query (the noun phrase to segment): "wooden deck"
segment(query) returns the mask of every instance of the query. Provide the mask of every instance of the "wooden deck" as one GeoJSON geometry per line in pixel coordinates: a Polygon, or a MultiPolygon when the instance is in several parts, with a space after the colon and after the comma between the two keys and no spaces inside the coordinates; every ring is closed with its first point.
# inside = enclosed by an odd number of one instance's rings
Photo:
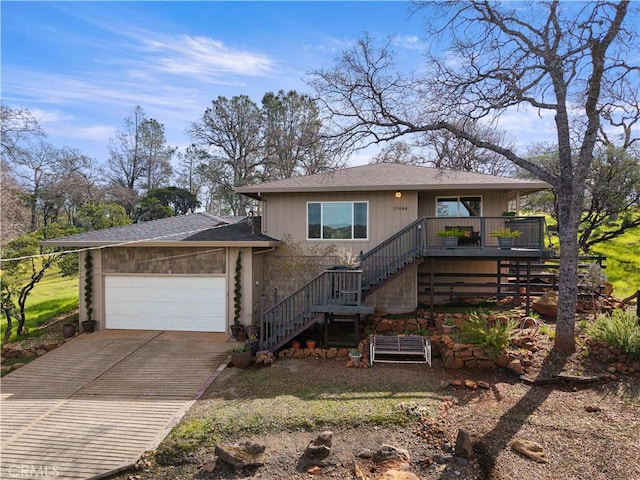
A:
{"type": "Polygon", "coordinates": [[[1,379],[0,430],[2,464],[0,468],[0,478],[35,478],[84,479],[97,478],[134,463],[144,451],[155,448],[177,422],[225,364],[233,343],[226,342],[227,335],[200,333],[130,331],[105,331],[80,336],[1,379]]]}

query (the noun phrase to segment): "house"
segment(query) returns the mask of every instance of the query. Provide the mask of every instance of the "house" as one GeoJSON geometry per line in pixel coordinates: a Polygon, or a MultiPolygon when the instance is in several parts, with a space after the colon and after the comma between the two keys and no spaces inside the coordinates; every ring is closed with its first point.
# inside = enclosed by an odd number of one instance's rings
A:
{"type": "Polygon", "coordinates": [[[374,164],[239,188],[235,190],[260,202],[260,216],[236,221],[201,213],[77,235],[46,242],[49,246],[82,247],[101,247],[94,251],[94,311],[101,328],[138,328],[227,331],[234,316],[236,286],[241,290],[240,322],[262,324],[262,345],[275,350],[317,321],[337,315],[362,315],[378,307],[390,311],[409,311],[423,300],[434,304],[455,294],[474,294],[497,290],[486,278],[510,274],[513,264],[528,267],[545,256],[543,217],[502,216],[513,204],[518,211],[522,197],[551,187],[545,182],[397,164],[374,164]],[[513,249],[502,249],[490,232],[507,227],[521,232],[513,249]],[[457,226],[466,233],[455,248],[446,248],[440,233],[457,226]],[[347,252],[358,259],[359,269],[334,269],[347,252]]]}

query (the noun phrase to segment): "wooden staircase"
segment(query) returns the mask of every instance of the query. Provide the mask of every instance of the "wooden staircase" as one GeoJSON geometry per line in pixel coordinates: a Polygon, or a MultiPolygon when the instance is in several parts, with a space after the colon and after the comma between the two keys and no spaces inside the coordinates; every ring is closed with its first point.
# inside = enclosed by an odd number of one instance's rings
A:
{"type": "Polygon", "coordinates": [[[423,234],[427,220],[423,218],[412,223],[365,254],[361,254],[360,269],[344,269],[326,270],[291,295],[264,312],[262,317],[261,340],[262,348],[275,351],[316,323],[328,312],[356,314],[370,312],[372,308],[361,305],[363,298],[390,281],[409,267],[423,261],[423,234]]]}

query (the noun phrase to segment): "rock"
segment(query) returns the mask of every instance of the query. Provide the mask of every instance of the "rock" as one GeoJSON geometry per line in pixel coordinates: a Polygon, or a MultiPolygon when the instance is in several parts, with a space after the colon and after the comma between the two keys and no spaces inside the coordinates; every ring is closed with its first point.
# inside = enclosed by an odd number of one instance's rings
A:
{"type": "Polygon", "coordinates": [[[515,360],[510,361],[508,365],[508,369],[519,375],[521,375],[524,373],[524,369],[520,361],[520,360],[515,359],[515,360]]]}
{"type": "Polygon", "coordinates": [[[328,359],[332,359],[338,356],[338,351],[334,346],[327,351],[326,358],[328,359]]]}
{"type": "Polygon", "coordinates": [[[467,378],[464,382],[465,386],[470,389],[475,390],[477,389],[478,385],[476,382],[468,379],[467,378]]]}
{"type": "Polygon", "coordinates": [[[314,475],[318,474],[321,472],[321,468],[318,466],[313,466],[307,470],[307,473],[314,475]]]}
{"type": "Polygon", "coordinates": [[[491,387],[491,386],[488,382],[482,381],[478,381],[477,383],[478,387],[485,389],[490,389],[491,387]]]}
{"type": "Polygon", "coordinates": [[[507,368],[509,364],[510,360],[509,356],[505,354],[501,354],[496,358],[495,362],[498,367],[503,368],[507,368]]]}
{"type": "Polygon", "coordinates": [[[467,431],[459,427],[456,440],[454,456],[463,458],[467,459],[471,458],[473,452],[473,448],[471,438],[467,431]]]}
{"type": "Polygon", "coordinates": [[[329,431],[324,431],[317,436],[316,439],[310,442],[305,451],[305,455],[320,456],[324,457],[328,456],[331,450],[332,442],[332,438],[333,432],[329,431]]]}
{"type": "Polygon", "coordinates": [[[215,459],[209,461],[201,467],[201,472],[208,473],[210,473],[214,471],[217,465],[217,458],[213,458],[215,459]]]}
{"type": "Polygon", "coordinates": [[[48,352],[44,349],[37,349],[35,352],[35,353],[37,356],[41,356],[47,353],[48,352]]]}
{"type": "Polygon", "coordinates": [[[598,406],[588,405],[586,406],[585,407],[585,411],[590,412],[588,413],[599,412],[603,410],[598,406]]]}
{"type": "Polygon", "coordinates": [[[453,356],[451,356],[445,360],[444,364],[444,368],[447,369],[462,369],[464,366],[464,362],[462,358],[460,358],[453,356]]]}
{"type": "Polygon", "coordinates": [[[530,440],[526,440],[516,439],[510,445],[512,449],[540,463],[548,463],[544,449],[539,443],[530,440]]]}
{"type": "Polygon", "coordinates": [[[396,470],[394,469],[390,469],[385,472],[380,480],[420,480],[420,478],[410,472],[396,470]]]}
{"type": "Polygon", "coordinates": [[[558,293],[554,291],[551,291],[546,293],[540,297],[533,303],[532,308],[537,313],[550,317],[557,317],[558,293]]]}
{"type": "Polygon", "coordinates": [[[457,386],[462,386],[462,381],[458,379],[454,379],[449,382],[449,385],[459,387],[457,386]]]}
{"type": "Polygon", "coordinates": [[[408,451],[404,449],[387,444],[384,444],[376,451],[372,457],[374,462],[378,463],[395,462],[410,462],[410,456],[408,451]]]}
{"type": "Polygon", "coordinates": [[[373,457],[373,453],[370,449],[366,449],[366,448],[357,452],[355,456],[359,458],[370,459],[373,457]]]}
{"type": "Polygon", "coordinates": [[[215,450],[217,455],[220,460],[230,464],[237,470],[247,467],[260,466],[264,465],[264,456],[265,446],[253,442],[247,441],[233,444],[228,444],[222,443],[217,445],[215,450]]]}

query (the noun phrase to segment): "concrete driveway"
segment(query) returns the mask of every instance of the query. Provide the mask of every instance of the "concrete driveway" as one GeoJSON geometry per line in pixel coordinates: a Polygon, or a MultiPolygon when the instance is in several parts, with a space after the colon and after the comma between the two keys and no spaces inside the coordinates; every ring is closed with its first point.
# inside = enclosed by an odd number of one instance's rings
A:
{"type": "Polygon", "coordinates": [[[0,478],[40,479],[82,479],[99,478],[136,462],[142,453],[157,446],[223,368],[233,345],[224,334],[117,330],[82,335],[4,377],[0,382],[0,478]]]}

